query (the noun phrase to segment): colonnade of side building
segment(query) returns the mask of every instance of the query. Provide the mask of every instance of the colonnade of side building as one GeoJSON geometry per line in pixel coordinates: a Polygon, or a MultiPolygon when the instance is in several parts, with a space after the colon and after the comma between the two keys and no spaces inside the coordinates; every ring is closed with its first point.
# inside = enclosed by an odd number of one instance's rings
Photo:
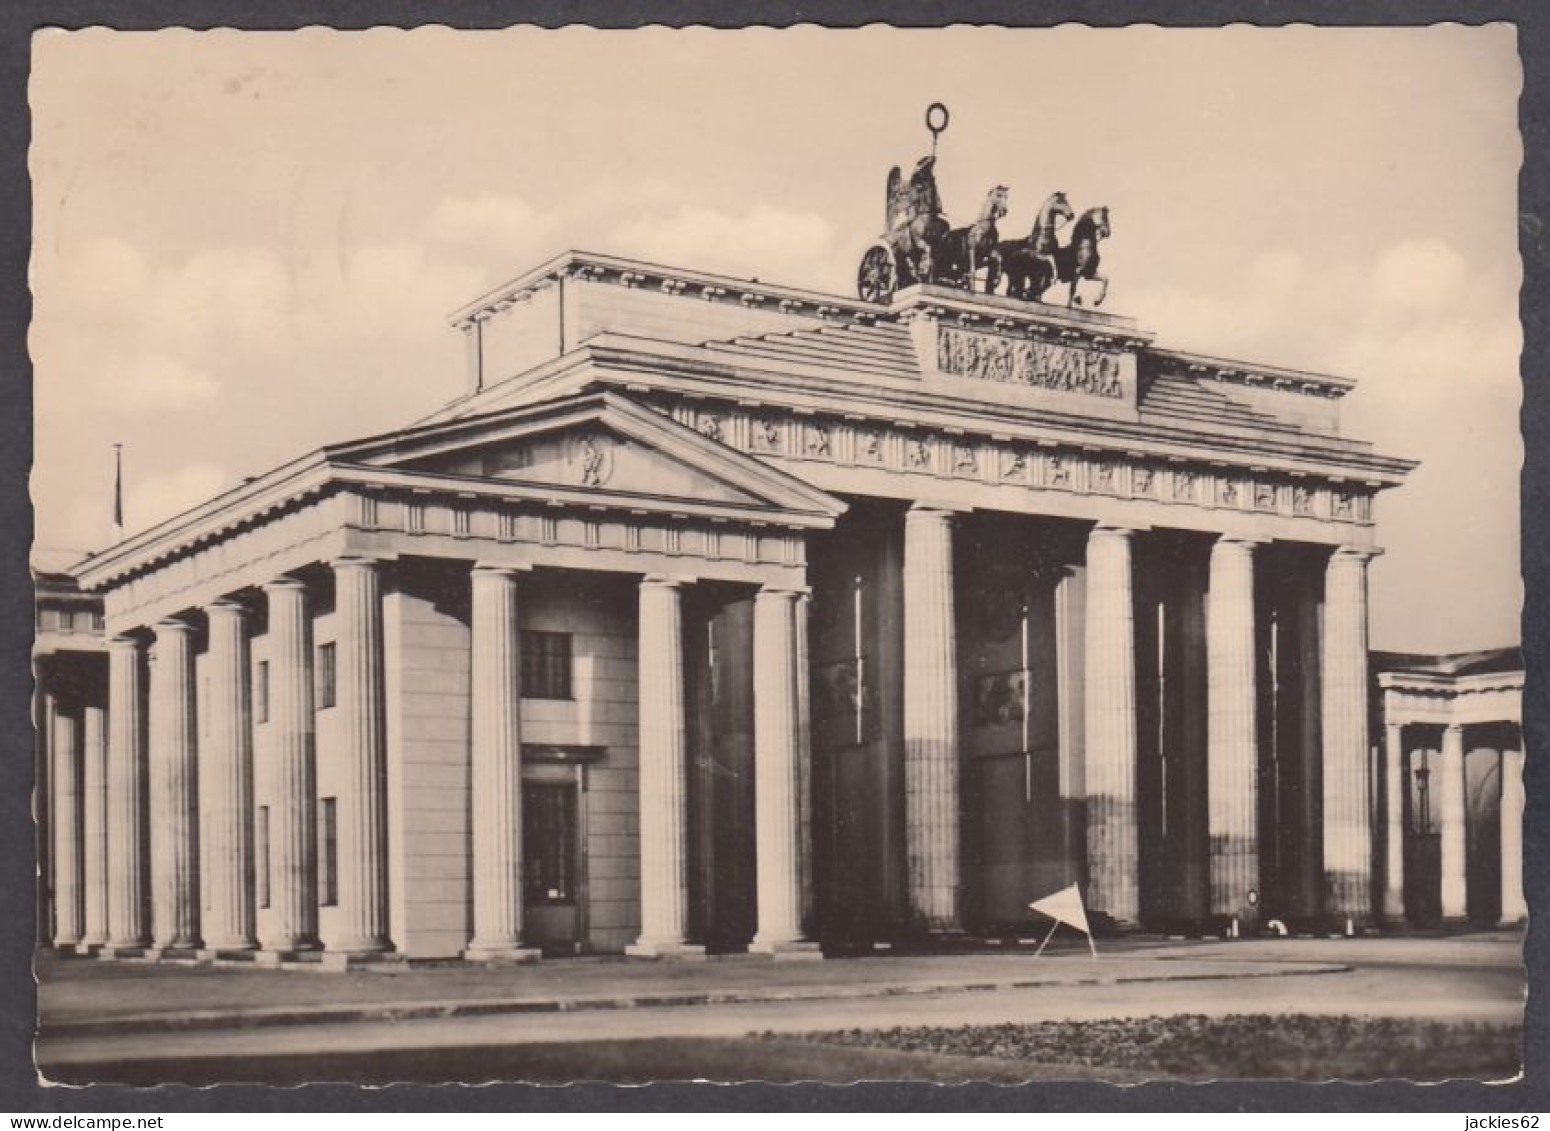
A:
{"type": "MultiPolygon", "coordinates": [[[[75,716],[47,706],[55,946],[124,955],[196,952],[209,957],[255,953],[278,962],[321,949],[312,585],[288,574],[261,586],[261,608],[247,595],[231,595],[108,641],[108,705],[85,706],[80,739],[75,716]],[[267,765],[255,765],[251,623],[262,615],[267,646],[262,679],[268,741],[267,765]],[[257,774],[269,774],[274,806],[265,808],[264,861],[257,860],[254,799],[257,774]],[[256,908],[259,868],[265,872],[269,928],[260,930],[256,908]],[[196,641],[204,629],[206,695],[196,694],[196,641]]],[[[393,566],[375,557],[351,556],[329,562],[334,595],[334,708],[340,719],[334,906],[340,927],[326,950],[344,958],[378,956],[394,949],[389,889],[383,576],[393,566]]],[[[518,621],[524,570],[474,563],[468,574],[472,935],[464,952],[468,958],[523,960],[538,954],[525,940],[523,919],[521,662],[518,621]]],[[[648,575],[639,582],[639,692],[640,934],[630,953],[659,956],[703,952],[689,942],[683,596],[693,579],[648,575]]],[[[751,949],[772,954],[815,950],[804,936],[802,732],[806,731],[800,590],[765,586],[755,592],[759,929],[751,949]]]]}

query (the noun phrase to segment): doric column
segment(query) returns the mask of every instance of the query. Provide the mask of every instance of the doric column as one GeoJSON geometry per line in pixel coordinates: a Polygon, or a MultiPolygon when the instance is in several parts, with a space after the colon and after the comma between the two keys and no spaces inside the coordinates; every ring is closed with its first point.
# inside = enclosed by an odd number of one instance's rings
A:
{"type": "Polygon", "coordinates": [[[82,821],[80,720],[73,709],[61,707],[54,711],[51,737],[53,793],[52,801],[54,885],[54,946],[72,949],[81,942],[84,934],[84,903],[82,821]]]}
{"type": "Polygon", "coordinates": [[[338,810],[338,903],[342,935],[332,949],[345,953],[372,954],[392,949],[388,937],[388,891],[386,861],[386,759],[381,562],[369,557],[350,557],[334,560],[336,640],[336,708],[343,740],[342,763],[344,772],[338,810]]]}
{"type": "Polygon", "coordinates": [[[910,907],[919,925],[929,930],[955,930],[960,927],[959,758],[959,709],[953,554],[953,512],[916,503],[906,514],[904,545],[904,706],[906,833],[910,907]]]}
{"type": "Polygon", "coordinates": [[[207,662],[208,684],[205,706],[209,716],[199,769],[204,929],[206,947],[213,951],[244,951],[256,948],[253,827],[254,774],[251,713],[249,625],[245,608],[235,601],[218,600],[205,607],[209,636],[207,662]]]}
{"type": "Polygon", "coordinates": [[[811,668],[809,642],[809,630],[812,600],[810,592],[803,591],[799,599],[796,610],[796,629],[798,718],[799,830],[797,846],[799,861],[802,902],[802,921],[804,933],[811,931],[814,907],[812,823],[812,783],[811,668]]]}
{"type": "Polygon", "coordinates": [[[1501,922],[1506,923],[1522,922],[1527,913],[1523,884],[1523,859],[1522,822],[1525,800],[1523,777],[1524,754],[1517,750],[1503,750],[1501,769],[1502,792],[1500,810],[1501,892],[1501,922]]]}
{"type": "Polygon", "coordinates": [[[1385,863],[1382,914],[1385,919],[1396,923],[1404,921],[1404,831],[1403,808],[1405,782],[1404,765],[1403,726],[1396,722],[1387,722],[1385,726],[1384,782],[1385,802],[1385,863]]]}
{"type": "Polygon", "coordinates": [[[815,946],[803,942],[802,923],[803,899],[799,841],[801,833],[801,757],[802,699],[798,685],[798,640],[796,620],[800,595],[794,591],[764,588],[756,595],[754,612],[755,808],[757,894],[757,932],[749,950],[762,953],[815,953],[815,946]]]}
{"type": "Polygon", "coordinates": [[[156,624],[151,666],[150,765],[150,822],[153,892],[152,923],[154,945],[159,948],[197,948],[200,940],[198,879],[197,778],[197,733],[195,717],[193,626],[170,618],[156,624]]]}
{"type": "Polygon", "coordinates": [[[1208,621],[1208,792],[1210,847],[1211,910],[1214,915],[1232,917],[1249,926],[1257,917],[1257,901],[1250,896],[1259,889],[1257,768],[1258,760],[1254,570],[1254,543],[1223,536],[1213,546],[1210,562],[1208,621]]]}
{"type": "Polygon", "coordinates": [[[271,820],[271,849],[273,864],[272,906],[275,913],[263,944],[267,950],[284,952],[318,947],[315,732],[313,689],[312,635],[306,585],[298,579],[283,576],[264,585],[268,606],[268,637],[270,672],[269,727],[277,797],[271,820]]]}
{"type": "Polygon", "coordinates": [[[1441,750],[1440,781],[1438,785],[1439,830],[1440,834],[1441,912],[1444,919],[1463,919],[1467,913],[1465,765],[1464,746],[1464,728],[1457,723],[1444,728],[1441,750]]]}
{"type": "Polygon", "coordinates": [[[109,736],[108,769],[109,946],[118,950],[142,947],[150,940],[146,915],[147,863],[144,849],[146,781],[145,665],[141,646],[133,637],[117,636],[109,640],[109,736]]]}
{"type": "Polygon", "coordinates": [[[1326,570],[1322,667],[1322,775],[1325,914],[1333,920],[1368,921],[1372,913],[1371,865],[1373,849],[1369,793],[1368,644],[1367,566],[1372,552],[1343,547],[1332,554],[1326,570]]]}
{"type": "Polygon", "coordinates": [[[640,585],[638,668],[641,907],[642,933],[627,953],[642,956],[703,954],[703,948],[686,945],[688,914],[687,819],[687,749],[681,580],[648,575],[640,585]]]}
{"type": "Polygon", "coordinates": [[[1139,915],[1138,836],[1136,817],[1137,730],[1134,613],[1131,530],[1099,524],[1088,538],[1085,673],[1085,714],[1089,888],[1086,901],[1093,910],[1106,913],[1118,925],[1134,925],[1139,915]]]}
{"type": "Polygon", "coordinates": [[[521,668],[517,571],[477,565],[472,572],[471,639],[471,746],[473,815],[472,837],[474,904],[473,939],[466,953],[470,958],[520,960],[536,958],[538,951],[523,947],[521,736],[520,722],[521,668]]]}
{"type": "Polygon", "coordinates": [[[107,880],[108,848],[106,817],[107,793],[107,721],[105,709],[97,704],[83,707],[82,733],[83,741],[83,834],[84,932],[82,943],[93,948],[103,946],[109,941],[107,880]]]}

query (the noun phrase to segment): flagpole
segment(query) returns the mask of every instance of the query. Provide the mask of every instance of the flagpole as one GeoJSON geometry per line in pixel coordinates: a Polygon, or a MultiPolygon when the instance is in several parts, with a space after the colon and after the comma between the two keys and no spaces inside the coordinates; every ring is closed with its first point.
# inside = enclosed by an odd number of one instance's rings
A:
{"type": "Polygon", "coordinates": [[[1041,956],[1048,942],[1049,942],[1059,925],[1059,919],[1053,921],[1049,930],[1035,953],[1034,958],[1041,956]]]}

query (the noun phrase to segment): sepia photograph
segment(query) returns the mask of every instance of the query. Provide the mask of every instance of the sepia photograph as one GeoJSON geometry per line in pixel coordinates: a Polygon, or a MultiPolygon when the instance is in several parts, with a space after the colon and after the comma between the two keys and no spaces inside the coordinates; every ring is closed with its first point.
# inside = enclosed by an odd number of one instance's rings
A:
{"type": "Polygon", "coordinates": [[[1519,28],[1435,26],[538,28],[37,30],[30,45],[33,706],[36,893],[8,890],[8,912],[35,919],[36,1075],[47,1086],[506,1084],[1522,1081],[1527,988],[1522,627],[1519,28]]]}

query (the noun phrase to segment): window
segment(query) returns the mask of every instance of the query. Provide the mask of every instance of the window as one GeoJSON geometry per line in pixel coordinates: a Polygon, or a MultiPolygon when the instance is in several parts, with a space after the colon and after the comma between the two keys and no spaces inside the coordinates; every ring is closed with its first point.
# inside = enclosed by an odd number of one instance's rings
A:
{"type": "Polygon", "coordinates": [[[269,806],[260,806],[257,810],[254,835],[256,895],[259,908],[269,908],[271,900],[270,885],[270,835],[269,806]]]}
{"type": "Polygon", "coordinates": [[[577,843],[576,812],[576,789],[570,784],[547,784],[528,781],[523,784],[523,828],[524,902],[530,905],[567,905],[576,902],[575,865],[577,843]]]}
{"type": "Polygon", "coordinates": [[[259,661],[256,666],[254,685],[254,716],[257,723],[266,723],[269,718],[269,661],[259,661]]]}
{"type": "Polygon", "coordinates": [[[572,698],[571,675],[571,635],[563,633],[525,631],[521,635],[522,653],[521,691],[524,698],[568,700],[572,698]]]}
{"type": "Polygon", "coordinates": [[[338,867],[337,812],[336,797],[319,798],[318,833],[320,842],[319,849],[319,901],[322,906],[333,906],[338,904],[338,867]]]}
{"type": "Polygon", "coordinates": [[[319,645],[316,650],[316,660],[314,672],[315,707],[320,710],[334,707],[336,702],[336,645],[330,642],[319,645]]]}

